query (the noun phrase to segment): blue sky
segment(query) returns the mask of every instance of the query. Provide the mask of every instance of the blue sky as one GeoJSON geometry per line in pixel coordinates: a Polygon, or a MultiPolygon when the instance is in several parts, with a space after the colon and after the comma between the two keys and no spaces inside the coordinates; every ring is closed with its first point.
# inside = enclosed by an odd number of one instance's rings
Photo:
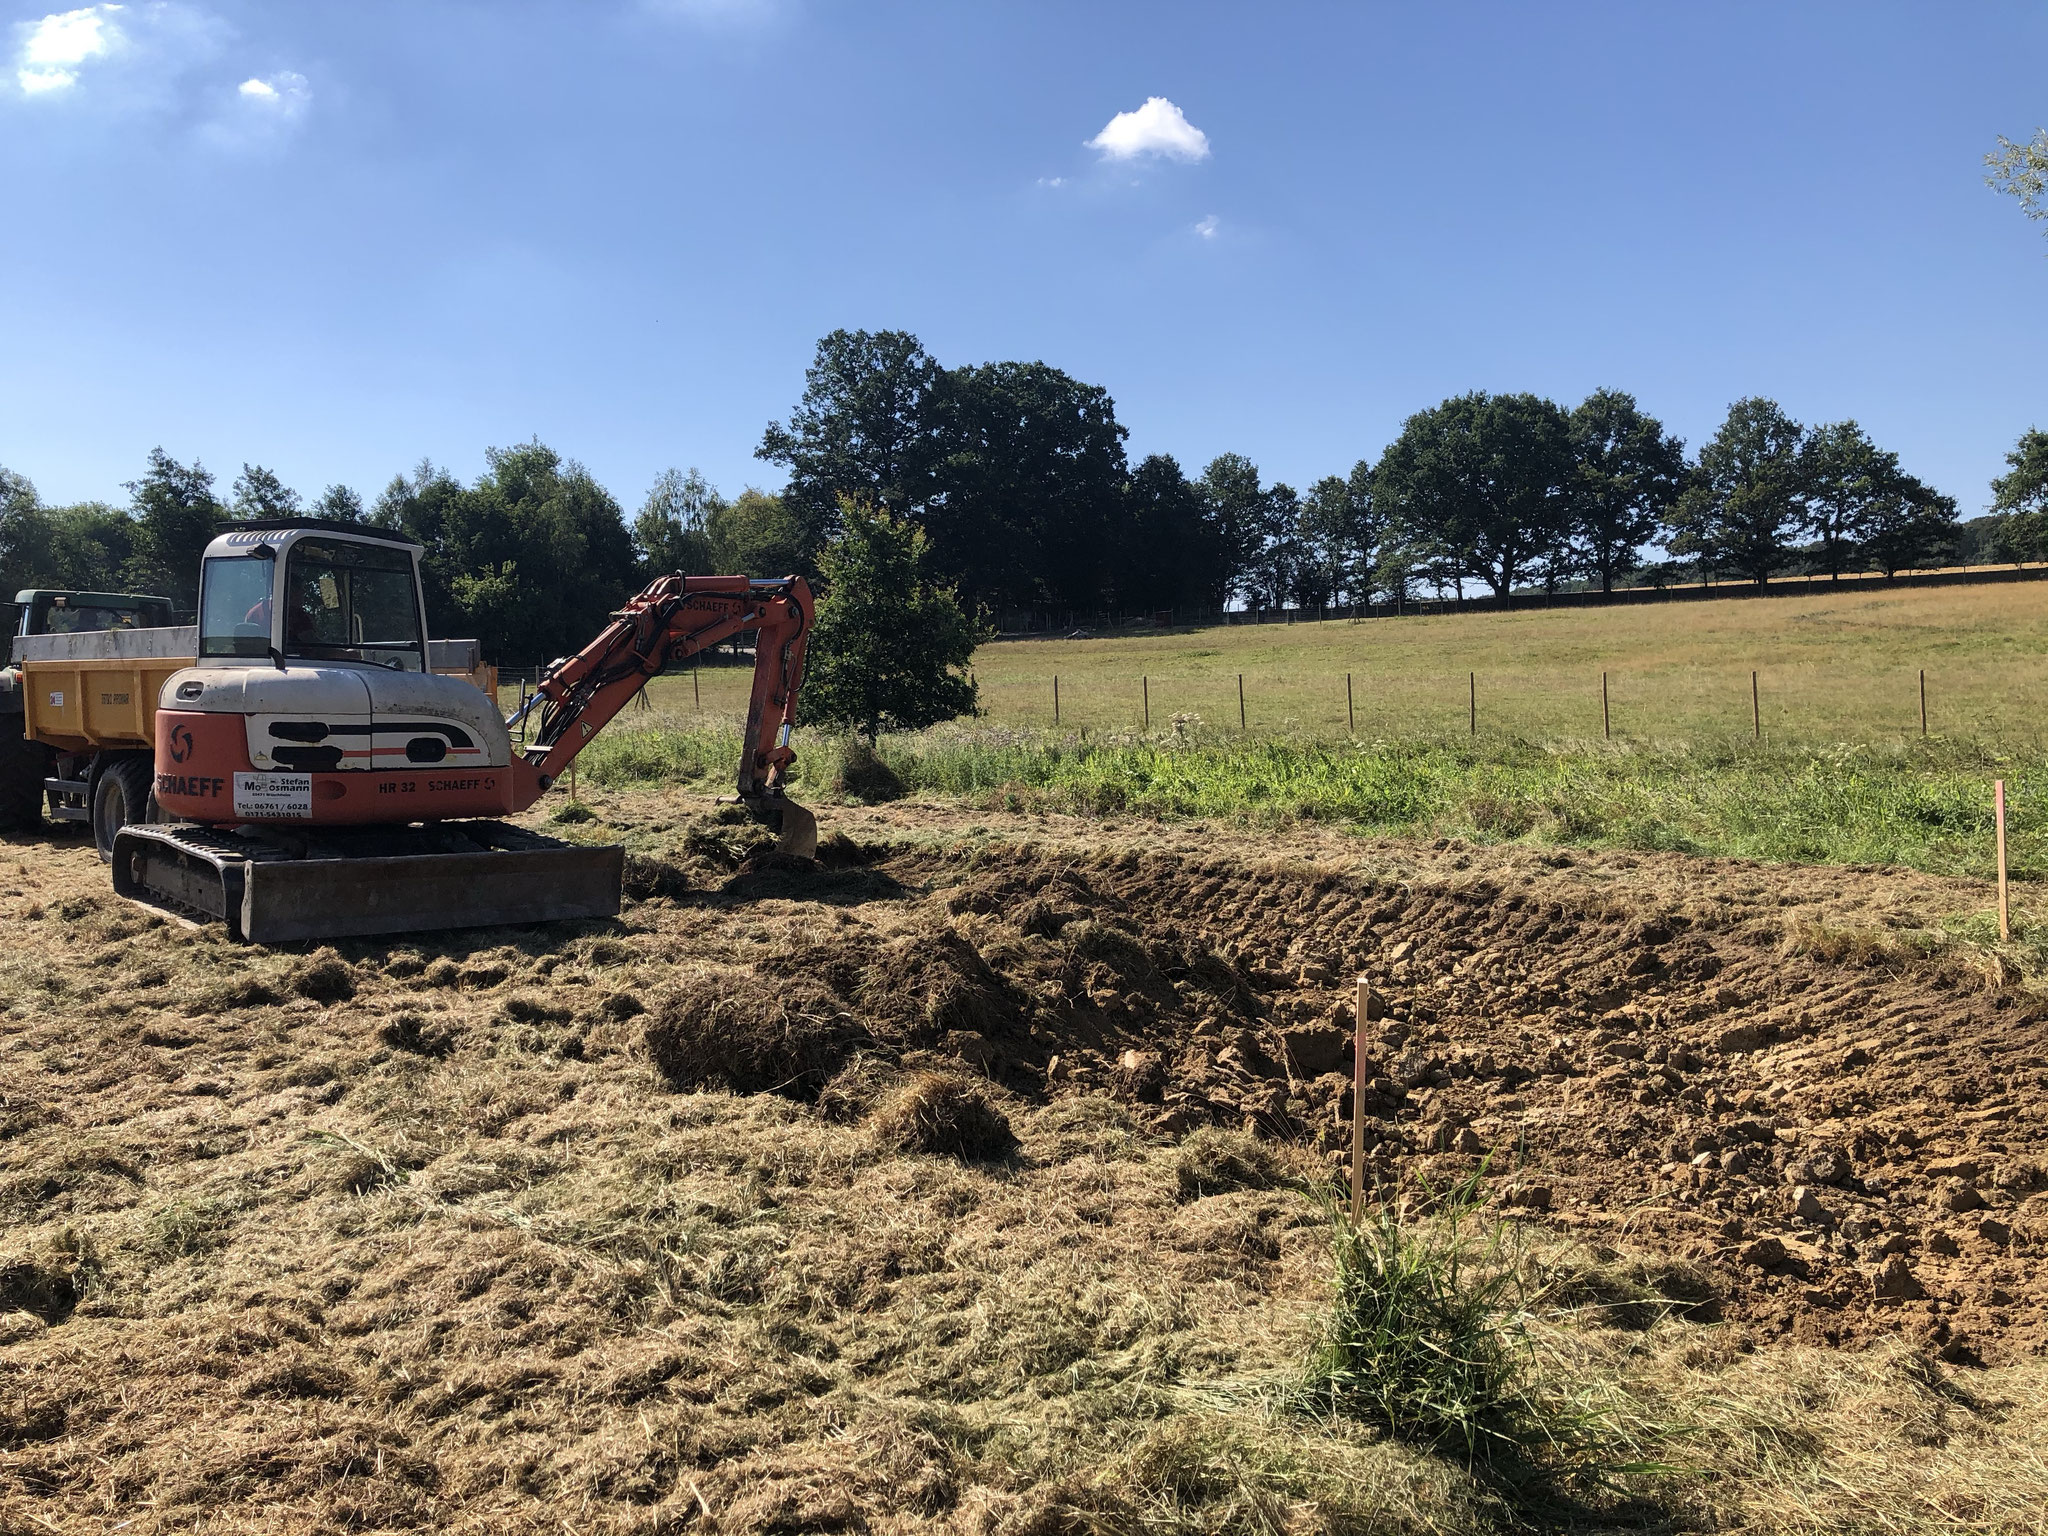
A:
{"type": "Polygon", "coordinates": [[[944,363],[1041,358],[1111,391],[1136,455],[1171,451],[1191,470],[1227,449],[1298,485],[1378,454],[1409,412],[1466,389],[1536,390],[1569,404],[1597,385],[1626,388],[1695,446],[1739,394],[1768,393],[1805,422],[1852,417],[1973,514],[2016,435],[2041,422],[2048,239],[1982,183],[1982,154],[2047,122],[2048,11],[2039,4],[923,4],[813,0],[137,1],[81,11],[0,0],[0,459],[54,499],[120,498],[153,444],[230,476],[250,459],[308,493],[339,480],[370,494],[423,455],[473,476],[486,446],[537,437],[587,464],[632,510],[662,467],[698,465],[726,490],[780,480],[751,450],[796,398],[816,337],[835,326],[912,329],[944,363]]]}

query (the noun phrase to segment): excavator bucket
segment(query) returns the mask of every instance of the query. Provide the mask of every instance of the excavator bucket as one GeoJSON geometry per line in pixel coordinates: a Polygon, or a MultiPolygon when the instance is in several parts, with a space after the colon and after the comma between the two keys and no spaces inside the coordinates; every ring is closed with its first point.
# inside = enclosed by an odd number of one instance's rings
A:
{"type": "Polygon", "coordinates": [[[129,825],[116,835],[111,866],[117,893],[143,902],[225,922],[236,937],[259,944],[615,916],[621,905],[623,848],[568,845],[500,823],[450,823],[422,828],[333,829],[303,839],[269,839],[198,826],[129,825]]]}
{"type": "Polygon", "coordinates": [[[785,800],[781,804],[777,852],[788,856],[807,859],[815,859],[818,843],[818,832],[816,818],[809,810],[793,802],[785,800]]]}

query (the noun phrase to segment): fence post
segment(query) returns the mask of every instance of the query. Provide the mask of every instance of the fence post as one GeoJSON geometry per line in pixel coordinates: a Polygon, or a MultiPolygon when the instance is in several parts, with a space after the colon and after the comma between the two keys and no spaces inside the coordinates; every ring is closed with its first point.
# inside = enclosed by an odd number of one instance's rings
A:
{"type": "Polygon", "coordinates": [[[1363,1097],[1367,1074],[1367,1050],[1365,1038],[1370,1012],[1370,986],[1366,977],[1360,976],[1356,982],[1352,1104],[1351,1166],[1350,1170],[1351,1218],[1355,1224],[1362,1215],[1364,1149],[1363,1144],[1363,1097]]]}
{"type": "Polygon", "coordinates": [[[693,701],[695,710],[701,714],[701,692],[697,659],[693,657],[691,671],[693,687],[693,701]]]}
{"type": "Polygon", "coordinates": [[[1145,729],[1149,730],[1149,677],[1141,677],[1141,685],[1143,690],[1144,708],[1144,723],[1145,729]]]}
{"type": "Polygon", "coordinates": [[[1059,680],[1056,673],[1052,678],[1053,703],[1054,707],[1055,726],[1058,727],[1060,723],[1060,701],[1059,680]]]}
{"type": "Polygon", "coordinates": [[[1609,704],[1608,673],[1603,670],[1601,677],[1603,728],[1603,738],[1611,740],[1611,720],[1609,704]]]}
{"type": "Polygon", "coordinates": [[[1756,740],[1760,741],[1761,737],[1760,720],[1760,706],[1757,671],[1753,670],[1752,676],[1753,735],[1756,740]]]}
{"type": "Polygon", "coordinates": [[[1469,697],[1468,702],[1469,718],[1469,733],[1476,738],[1476,672],[1468,674],[1468,681],[1469,697]]]}
{"type": "Polygon", "coordinates": [[[2006,810],[2005,781],[1999,780],[1994,783],[1998,896],[1998,920],[2000,941],[2007,942],[2010,938],[2006,846],[2006,810]]]}
{"type": "Polygon", "coordinates": [[[1925,669],[1919,670],[1919,698],[1921,731],[1924,739],[1928,734],[1925,669]]]}
{"type": "Polygon", "coordinates": [[[1355,710],[1353,698],[1353,691],[1352,674],[1347,672],[1346,677],[1347,711],[1347,723],[1349,735],[1355,736],[1355,710]]]}
{"type": "Polygon", "coordinates": [[[1240,672],[1237,676],[1238,699],[1240,710],[1240,729],[1242,734],[1246,729],[1245,698],[1244,693],[1243,676],[1240,672]]]}

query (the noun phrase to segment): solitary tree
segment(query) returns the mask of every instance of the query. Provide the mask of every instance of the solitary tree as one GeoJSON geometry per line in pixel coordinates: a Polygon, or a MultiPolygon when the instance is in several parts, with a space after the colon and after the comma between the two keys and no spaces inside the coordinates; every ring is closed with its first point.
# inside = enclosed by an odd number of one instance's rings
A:
{"type": "Polygon", "coordinates": [[[1454,584],[1466,573],[1484,579],[1505,606],[1516,583],[1563,540],[1569,524],[1574,463],[1567,416],[1554,402],[1528,394],[1496,396],[1476,391],[1410,417],[1374,473],[1374,488],[1381,507],[1436,557],[1434,562],[1454,584]]]}
{"type": "Polygon", "coordinates": [[[849,499],[841,502],[838,534],[818,554],[823,591],[811,640],[803,706],[806,716],[821,723],[853,728],[872,746],[882,730],[919,730],[976,710],[978,689],[966,669],[982,635],[949,588],[936,585],[928,569],[929,553],[924,533],[905,519],[849,499]]]}
{"type": "Polygon", "coordinates": [[[1790,539],[1802,515],[1799,454],[1804,433],[1775,402],[1754,396],[1734,402],[1723,425],[1701,451],[1690,484],[1674,511],[1671,546],[1675,552],[1700,556],[1703,565],[1734,569],[1761,586],[1788,561],[1790,539]]]}
{"type": "Polygon", "coordinates": [[[1640,411],[1632,394],[1599,388],[1571,413],[1570,434],[1574,459],[1572,518],[1573,562],[1598,575],[1603,592],[1611,593],[1616,581],[1641,567],[1640,549],[1657,536],[1684,483],[1683,441],[1666,433],[1660,422],[1640,411]]]}

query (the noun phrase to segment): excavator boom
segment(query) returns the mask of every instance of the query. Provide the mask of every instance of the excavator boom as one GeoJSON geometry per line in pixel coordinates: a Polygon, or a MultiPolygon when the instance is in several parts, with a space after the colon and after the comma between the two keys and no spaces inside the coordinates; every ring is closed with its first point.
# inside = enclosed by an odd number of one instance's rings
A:
{"type": "Polygon", "coordinates": [[[506,723],[510,729],[538,708],[539,720],[532,744],[524,752],[536,797],[555,781],[582,748],[653,678],[671,664],[745,631],[756,632],[756,666],[736,785],[739,802],[780,836],[779,851],[806,858],[816,852],[815,818],[786,797],[784,778],[796,755],[789,745],[813,609],[809,584],[799,575],[776,580],[664,576],[627,603],[589,646],[549,668],[526,705],[506,723]]]}

